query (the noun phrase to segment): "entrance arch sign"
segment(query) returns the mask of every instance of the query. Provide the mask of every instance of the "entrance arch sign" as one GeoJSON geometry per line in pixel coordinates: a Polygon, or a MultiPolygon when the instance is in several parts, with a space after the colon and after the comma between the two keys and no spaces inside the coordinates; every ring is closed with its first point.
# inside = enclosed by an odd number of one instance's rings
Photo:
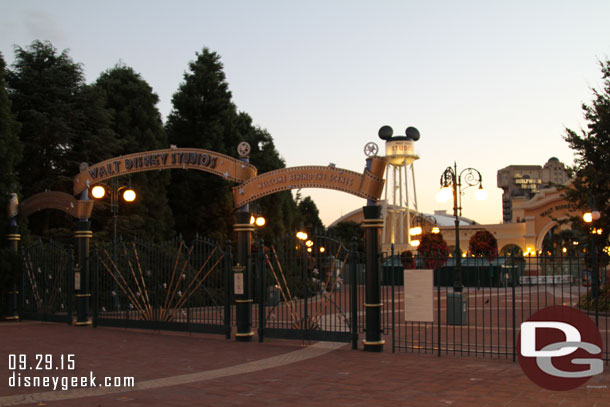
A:
{"type": "Polygon", "coordinates": [[[76,199],[68,193],[57,191],[47,191],[41,193],[35,194],[19,204],[19,216],[23,218],[29,216],[34,213],[44,209],[56,209],[64,212],[76,218],[90,218],[95,201],[85,201],[76,199]]]}
{"type": "Polygon", "coordinates": [[[331,166],[305,166],[280,169],[268,172],[252,178],[233,188],[234,203],[235,207],[240,207],[267,195],[286,190],[302,188],[319,188],[332,189],[352,194],[367,199],[377,200],[381,196],[384,184],[383,177],[387,161],[382,157],[373,157],[370,170],[366,169],[363,174],[331,166]]]}
{"type": "Polygon", "coordinates": [[[119,176],[140,172],[167,169],[194,169],[212,173],[234,182],[242,183],[256,176],[257,172],[256,167],[232,157],[212,151],[192,148],[169,148],[171,149],[156,150],[131,154],[107,160],[88,167],[75,176],[73,183],[73,192],[75,196],[93,184],[119,176]]]}

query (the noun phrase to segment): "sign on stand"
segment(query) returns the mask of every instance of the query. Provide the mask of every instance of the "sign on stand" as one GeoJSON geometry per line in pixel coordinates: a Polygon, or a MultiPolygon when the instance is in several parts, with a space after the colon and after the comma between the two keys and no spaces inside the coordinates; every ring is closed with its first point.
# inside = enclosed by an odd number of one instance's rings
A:
{"type": "Polygon", "coordinates": [[[404,287],[405,321],[414,322],[433,322],[434,318],[433,314],[433,269],[404,269],[404,287]]]}

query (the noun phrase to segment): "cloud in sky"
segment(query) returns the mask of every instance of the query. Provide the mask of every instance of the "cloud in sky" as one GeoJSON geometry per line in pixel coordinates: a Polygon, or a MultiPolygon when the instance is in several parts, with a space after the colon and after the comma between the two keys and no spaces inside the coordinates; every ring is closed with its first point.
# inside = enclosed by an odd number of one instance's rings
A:
{"type": "Polygon", "coordinates": [[[23,21],[30,37],[53,42],[63,43],[67,40],[68,36],[61,26],[59,26],[50,14],[41,10],[26,10],[23,21]]]}

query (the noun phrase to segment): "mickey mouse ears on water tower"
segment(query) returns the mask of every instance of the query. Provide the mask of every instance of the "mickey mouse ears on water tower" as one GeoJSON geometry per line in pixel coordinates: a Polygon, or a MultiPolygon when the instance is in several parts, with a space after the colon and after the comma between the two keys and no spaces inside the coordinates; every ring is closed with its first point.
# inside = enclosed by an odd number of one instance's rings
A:
{"type": "Polygon", "coordinates": [[[395,140],[405,140],[418,141],[420,138],[420,134],[418,130],[414,127],[408,127],[405,131],[405,136],[393,136],[393,128],[387,125],[384,125],[379,129],[378,134],[379,138],[386,141],[395,140]]]}

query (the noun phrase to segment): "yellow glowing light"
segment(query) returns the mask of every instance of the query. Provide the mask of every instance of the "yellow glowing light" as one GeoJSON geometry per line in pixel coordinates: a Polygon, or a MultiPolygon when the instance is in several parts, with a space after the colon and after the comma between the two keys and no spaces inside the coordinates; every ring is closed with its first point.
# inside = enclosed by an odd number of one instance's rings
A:
{"type": "Polygon", "coordinates": [[[440,228],[438,227],[433,227],[431,231],[433,234],[437,234],[440,233],[440,228]]]}
{"type": "Polygon", "coordinates": [[[296,237],[300,240],[304,241],[308,239],[308,234],[306,232],[300,231],[296,233],[296,237]]]}
{"type": "Polygon", "coordinates": [[[411,240],[410,244],[412,244],[410,245],[416,247],[420,245],[420,240],[411,240]]]}
{"type": "Polygon", "coordinates": [[[308,253],[311,253],[312,252],[312,248],[310,247],[308,247],[307,250],[308,253]]]}
{"type": "Polygon", "coordinates": [[[583,214],[583,218],[584,222],[589,223],[591,223],[593,220],[593,216],[591,212],[588,212],[583,214]]]}
{"type": "Polygon", "coordinates": [[[252,215],[249,222],[251,226],[252,225],[255,223],[256,219],[253,215],[252,215]]]}
{"type": "Polygon", "coordinates": [[[422,228],[418,226],[416,227],[414,227],[409,230],[410,235],[413,236],[422,234],[422,228]]]}
{"type": "Polygon", "coordinates": [[[314,242],[310,240],[307,240],[305,243],[306,246],[310,248],[311,247],[314,245],[314,242]]]}
{"type": "Polygon", "coordinates": [[[437,201],[443,203],[443,202],[447,202],[450,198],[452,194],[452,191],[450,187],[443,187],[436,195],[436,197],[437,201]]]}
{"type": "Polygon", "coordinates": [[[567,248],[563,247],[562,250],[563,253],[567,253],[567,248]]]}
{"type": "Polygon", "coordinates": [[[487,191],[484,188],[483,190],[482,184],[477,190],[475,193],[475,199],[478,200],[486,200],[488,195],[487,191]]]}
{"type": "Polygon", "coordinates": [[[266,222],[265,218],[261,216],[256,218],[255,224],[260,227],[264,226],[266,223],[266,222]]]}
{"type": "Polygon", "coordinates": [[[320,253],[324,253],[325,251],[325,246],[324,248],[323,246],[319,248],[320,253]]]}
{"type": "Polygon", "coordinates": [[[135,201],[136,197],[136,195],[135,191],[131,189],[128,189],[123,192],[123,199],[127,202],[131,202],[135,201]]]}
{"type": "Polygon", "coordinates": [[[99,199],[103,198],[105,195],[105,189],[103,186],[97,185],[92,188],[91,193],[94,198],[99,199]]]}

